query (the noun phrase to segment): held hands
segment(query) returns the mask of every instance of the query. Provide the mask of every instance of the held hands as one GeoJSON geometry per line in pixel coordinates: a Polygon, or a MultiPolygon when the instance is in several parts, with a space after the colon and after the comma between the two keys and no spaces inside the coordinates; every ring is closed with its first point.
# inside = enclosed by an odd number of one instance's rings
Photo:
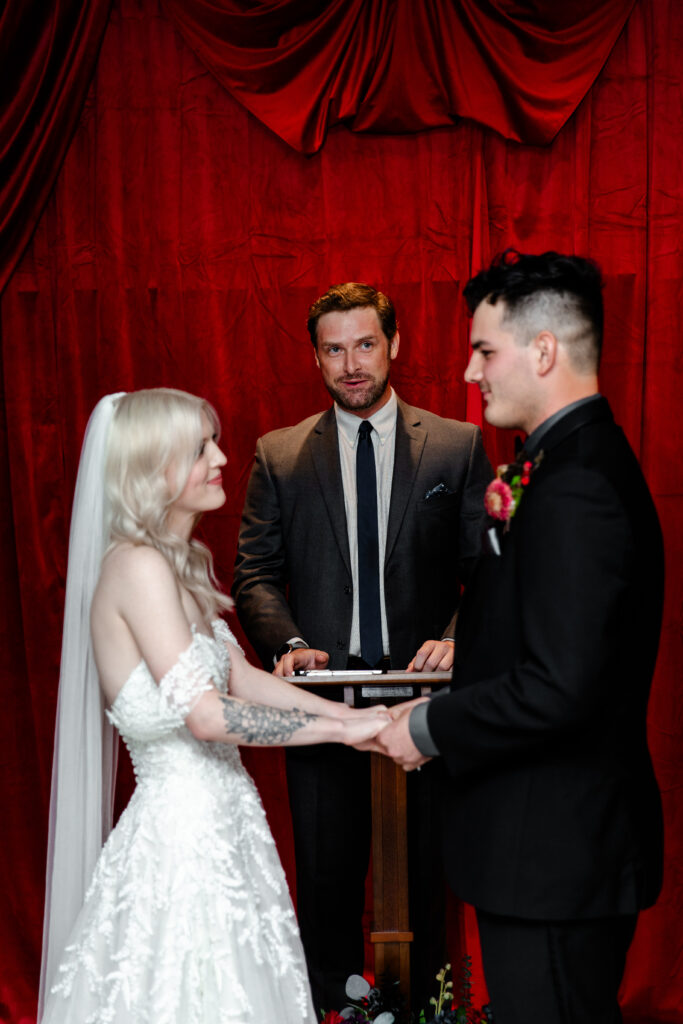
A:
{"type": "MultiPolygon", "coordinates": [[[[358,749],[381,753],[391,758],[407,772],[417,769],[432,759],[421,753],[412,740],[409,727],[409,719],[412,709],[418,704],[428,700],[426,696],[393,706],[389,711],[390,721],[369,739],[363,743],[355,744],[358,749]]],[[[455,643],[451,640],[428,640],[423,643],[407,667],[406,672],[439,671],[449,671],[453,668],[455,643]]]]}
{"type": "Polygon", "coordinates": [[[378,746],[375,737],[386,728],[391,721],[391,715],[383,705],[360,710],[354,715],[345,715],[342,720],[344,731],[343,742],[359,750],[368,751],[384,752],[382,747],[378,746]]]}
{"type": "Polygon", "coordinates": [[[408,721],[410,713],[417,704],[425,702],[428,698],[423,697],[394,706],[389,709],[378,707],[366,709],[359,713],[366,716],[374,712],[380,712],[379,719],[381,720],[375,731],[370,733],[364,739],[351,743],[356,749],[383,754],[391,758],[406,771],[411,771],[432,760],[420,752],[414,744],[409,730],[408,721]]]}
{"type": "Polygon", "coordinates": [[[410,713],[415,706],[428,700],[425,696],[395,706],[390,709],[391,720],[374,739],[375,749],[391,758],[406,771],[412,771],[432,759],[421,753],[415,745],[410,734],[408,722],[410,713]]]}
{"type": "MultiPolygon", "coordinates": [[[[390,710],[391,721],[367,743],[358,748],[381,753],[391,758],[407,772],[417,769],[432,759],[421,753],[412,740],[409,728],[409,714],[415,706],[426,701],[428,697],[422,697],[393,706],[390,710]]],[[[428,640],[423,643],[407,667],[406,672],[439,671],[450,671],[453,667],[455,643],[451,640],[428,640]]]]}
{"type": "Polygon", "coordinates": [[[284,655],[278,661],[273,670],[273,674],[281,677],[292,676],[296,670],[317,670],[324,669],[328,662],[329,656],[327,652],[311,648],[298,648],[284,655]]]}
{"type": "MultiPolygon", "coordinates": [[[[392,720],[374,740],[374,749],[390,757],[407,772],[420,767],[431,759],[420,752],[413,742],[409,728],[409,719],[412,709],[418,704],[428,700],[425,696],[396,705],[390,709],[392,720]]],[[[439,671],[450,671],[453,667],[455,643],[451,640],[428,640],[423,643],[407,667],[406,672],[439,671]]]]}

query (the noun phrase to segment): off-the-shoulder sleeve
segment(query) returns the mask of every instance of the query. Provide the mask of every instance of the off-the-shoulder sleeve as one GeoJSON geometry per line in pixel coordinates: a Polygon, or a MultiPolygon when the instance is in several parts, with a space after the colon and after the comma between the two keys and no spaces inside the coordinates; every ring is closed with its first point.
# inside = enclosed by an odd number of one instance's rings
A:
{"type": "Polygon", "coordinates": [[[212,628],[216,639],[224,643],[228,642],[234,645],[244,654],[244,650],[234,634],[226,622],[222,619],[215,619],[212,623],[212,628]]]}
{"type": "Polygon", "coordinates": [[[202,694],[215,688],[211,672],[202,651],[203,638],[196,633],[189,647],[179,655],[178,659],[169,671],[164,675],[159,684],[160,695],[169,715],[181,724],[196,704],[202,694]]]}

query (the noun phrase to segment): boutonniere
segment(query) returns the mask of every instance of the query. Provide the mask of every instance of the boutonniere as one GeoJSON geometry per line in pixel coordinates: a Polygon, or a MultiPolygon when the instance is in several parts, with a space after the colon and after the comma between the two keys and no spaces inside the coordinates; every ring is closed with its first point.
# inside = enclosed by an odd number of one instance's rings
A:
{"type": "Polygon", "coordinates": [[[485,493],[485,508],[490,517],[504,522],[507,531],[510,522],[518,508],[525,490],[529,483],[532,474],[542,461],[544,452],[540,451],[533,460],[525,460],[501,465],[497,468],[496,477],[488,486],[485,493]]]}

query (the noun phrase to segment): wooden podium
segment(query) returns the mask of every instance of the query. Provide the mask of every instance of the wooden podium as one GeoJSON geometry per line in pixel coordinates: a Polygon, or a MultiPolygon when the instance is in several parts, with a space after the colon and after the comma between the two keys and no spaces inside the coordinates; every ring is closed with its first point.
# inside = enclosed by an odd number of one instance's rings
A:
{"type": "MultiPolygon", "coordinates": [[[[388,758],[374,752],[371,757],[372,845],[374,922],[370,937],[374,946],[376,978],[396,979],[409,1007],[410,1005],[410,944],[413,938],[409,920],[406,793],[406,772],[388,758]]],[[[353,707],[359,694],[365,702],[390,705],[431,693],[432,689],[450,683],[451,672],[424,672],[408,673],[404,671],[343,670],[337,671],[308,672],[287,678],[289,682],[302,686],[344,685],[345,702],[353,707]]]]}

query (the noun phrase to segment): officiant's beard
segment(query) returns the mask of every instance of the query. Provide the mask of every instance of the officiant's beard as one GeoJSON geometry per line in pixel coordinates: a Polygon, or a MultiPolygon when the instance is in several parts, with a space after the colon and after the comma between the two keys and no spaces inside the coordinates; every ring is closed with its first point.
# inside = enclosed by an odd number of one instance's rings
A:
{"type": "Polygon", "coordinates": [[[350,412],[355,413],[366,410],[376,405],[380,406],[384,404],[381,400],[387,395],[389,388],[389,373],[382,378],[368,377],[368,373],[346,374],[332,382],[325,381],[327,390],[340,407],[350,412]],[[343,381],[349,381],[354,379],[367,381],[366,386],[359,385],[352,391],[344,387],[343,381]]]}

